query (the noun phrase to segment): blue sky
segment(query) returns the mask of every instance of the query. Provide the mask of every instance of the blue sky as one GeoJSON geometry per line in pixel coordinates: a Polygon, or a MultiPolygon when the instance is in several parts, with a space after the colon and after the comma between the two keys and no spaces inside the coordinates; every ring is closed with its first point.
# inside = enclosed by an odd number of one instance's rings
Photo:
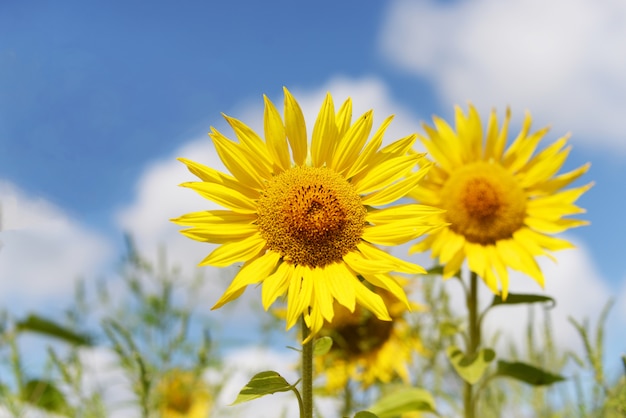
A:
{"type": "MultiPolygon", "coordinates": [[[[436,114],[451,120],[454,104],[475,103],[483,115],[494,106],[502,116],[507,105],[513,110],[513,126],[519,128],[525,109],[533,113],[535,129],[551,124],[546,144],[571,131],[573,149],[564,170],[592,162],[592,168],[583,181],[594,181],[596,186],[579,200],[592,224],[565,234],[581,247],[560,256],[557,268],[546,262],[550,274],[546,291],[563,300],[563,315],[594,316],[609,295],[619,299],[611,317],[615,327],[626,324],[625,207],[626,149],[626,49],[626,7],[621,1],[541,0],[408,1],[366,2],[349,0],[306,2],[207,1],[165,2],[3,1],[0,5],[0,199],[3,211],[2,250],[0,254],[0,305],[25,310],[42,304],[56,306],[69,299],[75,276],[96,277],[119,259],[124,231],[133,232],[144,251],[154,255],[157,244],[168,244],[173,258],[190,270],[210,249],[180,237],[167,218],[206,207],[206,203],[176,185],[191,178],[174,158],[181,155],[209,164],[218,164],[206,133],[212,124],[227,133],[219,112],[228,113],[260,129],[263,93],[280,105],[283,85],[290,88],[311,119],[329,90],[339,102],[349,95],[355,100],[355,115],[373,107],[377,124],[391,112],[397,115],[387,138],[393,139],[421,129],[419,124],[436,114]]],[[[223,288],[231,272],[210,272],[218,290],[223,288]]],[[[613,346],[616,352],[626,351],[626,342],[614,336],[613,346]]],[[[528,278],[519,277],[526,291],[539,291],[528,278]]],[[[209,292],[209,306],[218,298],[209,292]]]]}

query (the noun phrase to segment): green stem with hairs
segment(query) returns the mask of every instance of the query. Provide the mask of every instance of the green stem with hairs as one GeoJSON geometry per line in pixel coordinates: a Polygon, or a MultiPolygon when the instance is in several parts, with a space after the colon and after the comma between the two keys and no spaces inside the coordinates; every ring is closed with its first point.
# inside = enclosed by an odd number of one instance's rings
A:
{"type": "MultiPolygon", "coordinates": [[[[468,341],[466,352],[466,356],[472,356],[476,354],[481,343],[481,338],[480,325],[478,311],[478,277],[476,273],[471,272],[470,277],[470,284],[468,292],[466,294],[466,302],[469,314],[468,341]]],[[[464,414],[465,418],[475,418],[475,403],[476,399],[473,395],[473,385],[464,381],[464,414]]]]}
{"type": "MultiPolygon", "coordinates": [[[[311,339],[307,342],[303,343],[302,350],[302,409],[299,415],[303,418],[313,418],[313,392],[312,388],[313,374],[313,339],[311,339]]],[[[301,326],[302,339],[305,340],[309,337],[310,331],[304,319],[303,315],[300,320],[301,326]]]]}

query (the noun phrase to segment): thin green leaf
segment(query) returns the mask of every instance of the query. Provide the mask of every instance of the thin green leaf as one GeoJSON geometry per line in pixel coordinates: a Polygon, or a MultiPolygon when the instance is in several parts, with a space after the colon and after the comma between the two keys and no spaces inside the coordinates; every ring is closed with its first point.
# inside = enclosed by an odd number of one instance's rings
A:
{"type": "Polygon", "coordinates": [[[325,354],[328,353],[332,346],[333,342],[332,338],[327,336],[325,336],[318,339],[314,342],[313,353],[314,356],[320,356],[325,354]]]}
{"type": "Polygon", "coordinates": [[[288,383],[281,375],[273,371],[265,371],[255,375],[238,394],[237,399],[230,405],[234,405],[256,399],[266,395],[293,390],[293,386],[288,383]]]}
{"type": "Polygon", "coordinates": [[[21,394],[22,400],[32,405],[50,412],[66,415],[70,415],[69,407],[65,398],[61,391],[55,387],[52,383],[44,380],[34,379],[27,382],[21,390],[21,394]]]}
{"type": "Polygon", "coordinates": [[[72,330],[47,319],[31,313],[27,318],[21,321],[17,322],[16,327],[17,331],[23,332],[25,331],[32,332],[56,338],[75,345],[91,346],[92,342],[90,337],[84,334],[79,334],[72,330]]]}
{"type": "Polygon", "coordinates": [[[470,356],[466,356],[461,349],[455,346],[450,346],[446,351],[448,357],[454,368],[460,377],[470,384],[476,383],[484,374],[487,368],[496,356],[494,350],[488,348],[482,349],[474,355],[470,356]]]}
{"type": "Polygon", "coordinates": [[[538,368],[522,362],[510,362],[499,360],[496,373],[493,377],[507,377],[515,379],[534,386],[544,386],[563,381],[566,379],[562,376],[550,373],[538,368]]]}
{"type": "MultiPolygon", "coordinates": [[[[418,388],[405,388],[389,394],[378,400],[375,404],[368,408],[368,413],[373,414],[379,418],[389,418],[396,417],[408,412],[419,411],[424,411],[435,412],[435,401],[431,393],[426,390],[418,388]]],[[[366,414],[363,418],[369,417],[366,414]]]]}
{"type": "Polygon", "coordinates": [[[502,300],[502,297],[499,295],[494,295],[494,297],[491,306],[506,305],[514,304],[535,303],[547,303],[548,308],[552,308],[556,305],[556,301],[551,297],[543,295],[523,294],[508,294],[507,300],[502,300]]]}

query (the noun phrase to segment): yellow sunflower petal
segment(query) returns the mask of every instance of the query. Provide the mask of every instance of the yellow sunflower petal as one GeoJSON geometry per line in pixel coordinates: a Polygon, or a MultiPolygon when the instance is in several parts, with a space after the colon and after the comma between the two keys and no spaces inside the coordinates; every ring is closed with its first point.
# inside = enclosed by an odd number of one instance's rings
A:
{"type": "Polygon", "coordinates": [[[236,119],[223,114],[223,116],[235,133],[240,143],[261,163],[271,168],[271,158],[266,145],[264,142],[252,129],[242,122],[236,119]]]}
{"type": "Polygon", "coordinates": [[[291,165],[285,129],[281,116],[271,101],[264,95],[265,104],[264,119],[264,128],[268,151],[276,165],[282,170],[287,170],[291,165]]]}
{"type": "Polygon", "coordinates": [[[337,131],[337,137],[341,140],[351,127],[352,111],[352,101],[349,97],[342,105],[337,113],[336,117],[337,131]]]}
{"type": "Polygon", "coordinates": [[[465,247],[459,251],[444,265],[443,275],[444,280],[445,279],[453,277],[461,268],[466,256],[464,251],[465,247]]]}
{"type": "Polygon", "coordinates": [[[321,314],[322,317],[327,321],[332,321],[334,315],[333,304],[333,298],[328,276],[322,272],[323,269],[315,269],[318,271],[314,271],[314,281],[313,292],[315,300],[315,305],[321,314]]]}
{"type": "Polygon", "coordinates": [[[247,239],[259,231],[256,225],[239,223],[227,224],[225,223],[213,228],[197,227],[186,229],[180,231],[182,234],[190,238],[198,241],[219,244],[224,244],[234,240],[238,240],[247,239]]]}
{"type": "Polygon", "coordinates": [[[252,200],[238,192],[222,185],[203,182],[189,182],[181,184],[182,187],[186,187],[192,189],[205,198],[222,206],[241,213],[256,213],[256,205],[252,200]]]}
{"type": "Polygon", "coordinates": [[[482,150],[482,128],[480,118],[474,106],[470,104],[469,109],[469,114],[466,118],[460,107],[455,106],[455,113],[456,129],[460,138],[466,138],[466,141],[460,143],[462,147],[462,158],[464,162],[475,161],[481,158],[482,150]]]}
{"type": "Polygon", "coordinates": [[[299,105],[288,90],[284,87],[284,96],[285,94],[284,105],[285,129],[292,151],[295,165],[300,166],[304,164],[307,156],[307,136],[305,120],[301,109],[299,105]]]}
{"type": "Polygon", "coordinates": [[[326,274],[328,286],[335,299],[343,306],[347,308],[350,312],[354,311],[356,302],[355,295],[354,282],[356,279],[353,273],[349,271],[343,263],[333,263],[322,269],[323,273],[326,274]]]}
{"type": "Polygon", "coordinates": [[[384,133],[387,128],[393,119],[393,116],[388,116],[383,122],[371,139],[366,145],[363,151],[358,155],[357,159],[354,163],[348,170],[345,175],[346,178],[351,178],[362,172],[371,162],[382,144],[384,133]]]}
{"type": "Polygon", "coordinates": [[[567,186],[589,170],[591,165],[592,164],[588,163],[576,169],[566,173],[557,176],[549,180],[544,183],[539,185],[535,185],[535,189],[539,190],[545,194],[550,194],[567,186]]]}
{"type": "Polygon", "coordinates": [[[357,302],[375,315],[379,319],[385,321],[390,321],[391,319],[383,299],[377,294],[370,290],[361,283],[355,284],[355,294],[357,302]]]}
{"type": "Polygon", "coordinates": [[[240,182],[236,179],[219,171],[189,160],[184,158],[178,158],[178,160],[185,164],[189,171],[204,181],[212,183],[216,183],[237,191],[247,197],[253,198],[257,198],[259,194],[259,191],[240,182]]]}
{"type": "Polygon", "coordinates": [[[332,163],[329,165],[339,173],[343,173],[353,165],[367,140],[371,130],[373,117],[372,111],[368,111],[356,121],[344,135],[332,156],[332,163]]]}
{"type": "Polygon", "coordinates": [[[286,328],[289,329],[294,326],[300,316],[303,315],[311,304],[311,300],[313,295],[313,289],[315,277],[311,268],[304,266],[296,266],[289,285],[288,292],[288,305],[286,323],[286,328]]]}
{"type": "Polygon", "coordinates": [[[379,287],[388,291],[398,299],[403,304],[406,309],[411,310],[411,304],[408,300],[406,294],[404,290],[393,277],[387,274],[363,274],[364,279],[375,286],[379,287]]]}
{"type": "Polygon", "coordinates": [[[402,273],[415,274],[422,274],[426,273],[425,269],[417,264],[411,263],[393,256],[366,242],[362,242],[357,245],[358,250],[368,259],[376,261],[379,260],[384,260],[389,263],[393,263],[394,267],[394,271],[402,273]]]}
{"type": "Polygon", "coordinates": [[[390,246],[402,244],[410,240],[415,239],[425,234],[441,227],[441,225],[419,225],[409,219],[407,220],[400,220],[392,224],[375,225],[364,228],[362,238],[366,241],[377,244],[390,246]]]}
{"type": "Polygon", "coordinates": [[[393,184],[385,188],[366,195],[362,199],[362,204],[374,207],[378,207],[386,205],[407,196],[410,191],[415,188],[424,176],[424,172],[420,171],[412,174],[406,178],[393,184]]]}
{"type": "Polygon", "coordinates": [[[327,94],[314,126],[312,135],[311,150],[312,163],[314,167],[321,167],[326,163],[329,157],[334,151],[337,140],[337,126],[335,120],[334,104],[331,95],[327,94]]]}
{"type": "Polygon", "coordinates": [[[224,244],[215,249],[211,254],[202,260],[199,264],[199,266],[211,265],[218,267],[225,267],[237,262],[242,262],[256,257],[265,247],[266,242],[258,232],[253,235],[246,238],[240,241],[231,241],[224,244]]]}
{"type": "Polygon", "coordinates": [[[218,309],[226,303],[238,297],[245,288],[249,285],[261,282],[276,269],[276,266],[280,258],[279,254],[268,250],[265,254],[246,263],[235,277],[218,302],[214,305],[212,309],[218,309]]]}
{"type": "Polygon", "coordinates": [[[294,266],[288,263],[281,263],[273,274],[270,275],[264,280],[262,288],[262,301],[264,309],[267,311],[269,308],[279,296],[284,295],[287,291],[289,287],[291,277],[294,275],[294,266]]]}
{"type": "Polygon", "coordinates": [[[208,211],[192,212],[170,220],[180,225],[191,226],[206,226],[213,225],[217,227],[221,224],[228,223],[232,223],[251,224],[255,222],[257,217],[255,214],[244,214],[227,210],[210,210],[208,211]]]}
{"type": "Polygon", "coordinates": [[[410,155],[394,158],[372,168],[368,171],[367,175],[357,182],[355,186],[357,193],[363,195],[389,186],[398,180],[407,175],[422,157],[418,154],[414,155],[410,155]]]}
{"type": "Polygon", "coordinates": [[[242,146],[231,141],[216,130],[213,130],[210,134],[216,149],[221,160],[228,169],[238,180],[244,184],[253,185],[254,188],[262,189],[264,185],[263,180],[270,178],[271,174],[270,167],[263,164],[260,159],[254,158],[253,154],[242,146]]]}

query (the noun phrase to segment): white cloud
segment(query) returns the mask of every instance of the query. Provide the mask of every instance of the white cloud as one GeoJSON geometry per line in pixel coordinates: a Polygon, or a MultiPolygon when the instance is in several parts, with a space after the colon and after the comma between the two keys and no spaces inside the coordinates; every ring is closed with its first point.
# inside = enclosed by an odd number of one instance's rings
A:
{"type": "Polygon", "coordinates": [[[433,0],[421,2],[398,0],[391,6],[381,32],[380,45],[383,53],[395,64],[430,80],[446,107],[456,103],[463,105],[469,99],[484,111],[494,106],[501,109],[510,104],[515,113],[529,109],[541,125],[552,123],[557,132],[574,131],[574,141],[588,141],[591,146],[601,145],[626,152],[626,130],[621,121],[626,109],[626,55],[623,46],[626,42],[626,3],[618,0],[591,2],[584,0],[518,0],[503,2],[496,0],[459,1],[443,3],[433,0]]]}
{"type": "Polygon", "coordinates": [[[43,301],[56,297],[72,295],[74,283],[78,277],[94,274],[99,270],[111,255],[111,247],[102,237],[72,219],[60,209],[41,198],[33,198],[8,182],[0,181],[0,203],[2,207],[2,224],[0,258],[0,306],[14,306],[21,311],[37,306],[43,301]]]}

